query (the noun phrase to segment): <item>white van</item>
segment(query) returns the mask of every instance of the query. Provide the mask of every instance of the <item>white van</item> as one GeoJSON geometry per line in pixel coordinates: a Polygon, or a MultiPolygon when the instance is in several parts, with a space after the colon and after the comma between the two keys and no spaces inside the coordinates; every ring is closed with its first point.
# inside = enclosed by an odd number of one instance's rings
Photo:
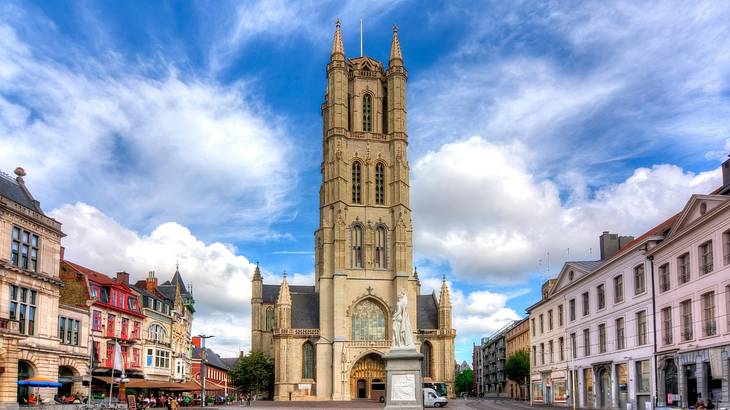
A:
{"type": "Polygon", "coordinates": [[[445,407],[448,403],[448,399],[445,397],[440,397],[434,389],[430,388],[423,388],[423,401],[424,407],[445,407]]]}

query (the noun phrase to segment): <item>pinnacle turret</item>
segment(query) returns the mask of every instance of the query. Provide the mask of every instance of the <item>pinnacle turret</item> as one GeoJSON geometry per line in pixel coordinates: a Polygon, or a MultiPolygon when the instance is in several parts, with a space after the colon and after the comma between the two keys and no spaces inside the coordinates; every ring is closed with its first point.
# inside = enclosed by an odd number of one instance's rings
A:
{"type": "Polygon", "coordinates": [[[403,59],[400,45],[398,35],[398,29],[397,25],[393,25],[393,35],[390,54],[389,64],[390,66],[399,65],[403,65],[403,59]]]}
{"type": "Polygon", "coordinates": [[[291,305],[291,297],[288,285],[286,278],[286,274],[284,271],[282,282],[280,287],[277,301],[277,305],[291,305]]]}
{"type": "Polygon", "coordinates": [[[334,36],[331,57],[332,60],[339,59],[345,60],[345,53],[342,39],[340,19],[336,19],[336,28],[334,36]]]}
{"type": "Polygon", "coordinates": [[[443,278],[441,290],[440,294],[439,307],[442,308],[450,308],[451,306],[450,296],[448,287],[446,279],[446,277],[444,274],[443,278]]]}

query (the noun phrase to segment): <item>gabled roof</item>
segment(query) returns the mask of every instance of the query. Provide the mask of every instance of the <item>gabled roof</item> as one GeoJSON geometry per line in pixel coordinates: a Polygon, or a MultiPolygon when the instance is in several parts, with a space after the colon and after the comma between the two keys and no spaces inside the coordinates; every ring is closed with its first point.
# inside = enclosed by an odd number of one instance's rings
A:
{"type": "Polygon", "coordinates": [[[729,200],[730,196],[722,195],[709,195],[694,194],[690,198],[682,210],[678,215],[676,222],[672,227],[668,236],[672,236],[684,228],[692,224],[707,214],[711,213],[711,211],[729,200]],[[705,211],[701,213],[701,204],[705,204],[705,211]]]}
{"type": "Polygon", "coordinates": [[[548,299],[561,290],[569,286],[581,278],[596,270],[603,262],[599,260],[597,261],[566,261],[558,275],[556,283],[550,291],[548,295],[548,299]],[[578,274],[570,281],[570,272],[572,271],[578,274]]]}
{"type": "Polygon", "coordinates": [[[241,359],[241,357],[235,357],[231,358],[220,358],[221,361],[231,370],[235,368],[235,367],[241,359]]]}
{"type": "Polygon", "coordinates": [[[438,303],[435,294],[433,293],[429,295],[417,295],[417,329],[438,329],[438,303]]]}
{"type": "Polygon", "coordinates": [[[34,199],[30,193],[24,185],[19,184],[17,179],[13,180],[10,176],[0,171],[0,196],[10,200],[39,213],[44,214],[38,203],[34,199]]]}
{"type": "Polygon", "coordinates": [[[173,301],[158,291],[156,292],[151,292],[147,290],[146,285],[146,280],[140,280],[130,287],[144,296],[150,297],[156,299],[160,301],[169,302],[173,301]]]}

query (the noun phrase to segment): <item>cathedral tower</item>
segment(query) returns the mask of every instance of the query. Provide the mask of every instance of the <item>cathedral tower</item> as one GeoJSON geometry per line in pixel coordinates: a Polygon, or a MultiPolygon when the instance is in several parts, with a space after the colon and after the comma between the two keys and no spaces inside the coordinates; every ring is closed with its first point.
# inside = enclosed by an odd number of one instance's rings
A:
{"type": "Polygon", "coordinates": [[[252,320],[253,349],[271,353],[277,363],[274,398],[278,400],[345,400],[363,398],[376,399],[385,392],[385,374],[383,357],[391,348],[392,316],[399,293],[405,292],[408,299],[409,314],[416,344],[424,355],[423,379],[453,397],[454,331],[451,327],[451,308],[445,283],[440,297],[446,303],[442,307],[436,294],[420,295],[420,284],[412,264],[412,227],[409,197],[409,166],[407,156],[407,75],[397,27],[393,27],[388,66],[368,56],[347,59],[340,24],[337,20],[329,61],[326,68],[326,91],[322,105],[322,151],[319,222],[315,234],[315,285],[311,286],[262,284],[260,273],[253,277],[252,320]]]}

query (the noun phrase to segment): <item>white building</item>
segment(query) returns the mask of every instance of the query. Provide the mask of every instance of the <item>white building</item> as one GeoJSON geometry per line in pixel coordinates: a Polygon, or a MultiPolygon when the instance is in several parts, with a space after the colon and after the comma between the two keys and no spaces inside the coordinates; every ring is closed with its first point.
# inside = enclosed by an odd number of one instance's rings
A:
{"type": "Polygon", "coordinates": [[[562,293],[554,288],[557,282],[556,278],[545,282],[542,287],[542,300],[527,309],[530,322],[530,365],[530,385],[532,402],[540,404],[568,405],[567,384],[567,367],[565,346],[566,342],[565,323],[565,303],[562,293]]]}
{"type": "Polygon", "coordinates": [[[656,318],[659,331],[657,336],[658,392],[659,404],[670,403],[684,407],[694,404],[698,398],[706,402],[709,397],[719,408],[730,406],[728,394],[728,383],[730,373],[730,195],[730,159],[723,164],[724,187],[711,195],[693,195],[679,215],[666,240],[649,252],[648,256],[653,262],[653,274],[656,285],[656,318]]]}
{"type": "Polygon", "coordinates": [[[654,403],[654,336],[651,272],[651,266],[644,253],[661,241],[672,224],[669,219],[635,240],[604,232],[600,239],[601,261],[590,271],[579,271],[568,262],[561,272],[556,290],[567,288],[564,292],[567,309],[567,343],[574,404],[579,407],[594,408],[644,409],[647,403],[654,403]]]}

